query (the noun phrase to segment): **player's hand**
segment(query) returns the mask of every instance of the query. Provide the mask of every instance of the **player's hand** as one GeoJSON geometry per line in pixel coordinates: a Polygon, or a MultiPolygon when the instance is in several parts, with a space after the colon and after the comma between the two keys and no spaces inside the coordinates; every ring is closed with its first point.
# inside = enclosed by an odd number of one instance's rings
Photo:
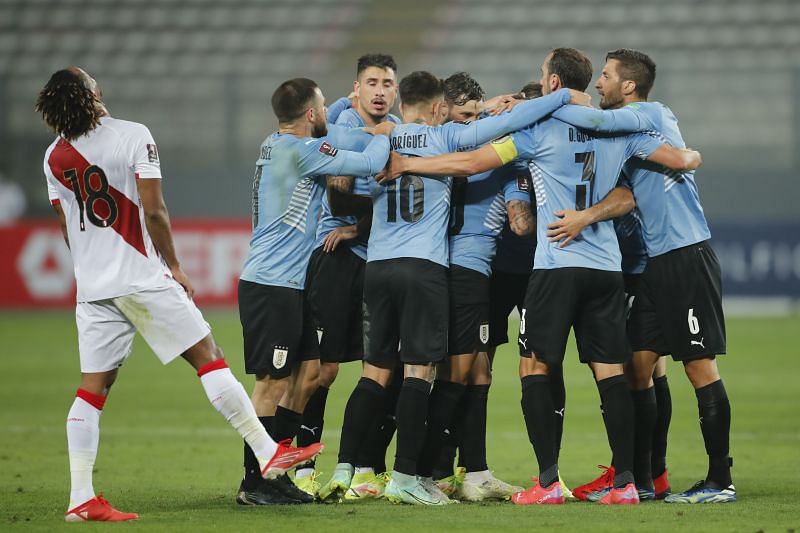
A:
{"type": "Polygon", "coordinates": [[[192,298],[195,292],[194,288],[189,280],[188,276],[184,273],[180,267],[170,268],[173,277],[184,289],[187,293],[190,298],[192,298]]]}
{"type": "Polygon", "coordinates": [[[349,100],[352,108],[355,109],[358,107],[358,97],[356,92],[352,91],[347,97],[349,100]]]}
{"type": "Polygon", "coordinates": [[[571,98],[570,101],[571,104],[584,106],[591,107],[591,95],[583,92],[572,89],[569,89],[571,98]]]}
{"type": "Polygon", "coordinates": [[[337,227],[326,236],[323,243],[323,251],[326,253],[330,253],[334,251],[341,242],[354,239],[358,236],[357,228],[356,225],[345,226],[337,227]]]}
{"type": "Polygon", "coordinates": [[[392,151],[388,160],[386,168],[374,176],[374,178],[378,183],[384,185],[398,178],[405,172],[404,165],[406,158],[397,152],[392,151]]]}
{"type": "Polygon", "coordinates": [[[486,101],[483,106],[483,110],[493,116],[509,111],[518,104],[523,102],[525,100],[517,100],[511,93],[506,95],[500,95],[492,98],[486,101]]]}
{"type": "Polygon", "coordinates": [[[547,225],[548,231],[545,233],[551,242],[559,242],[559,247],[562,248],[577,237],[582,231],[591,221],[585,210],[579,211],[571,209],[555,211],[553,212],[560,219],[547,225]]]}
{"type": "Polygon", "coordinates": [[[389,136],[396,125],[396,124],[390,121],[384,121],[379,124],[373,128],[373,135],[384,135],[389,136]]]}
{"type": "Polygon", "coordinates": [[[702,158],[700,152],[687,147],[681,151],[683,151],[685,155],[685,170],[695,170],[702,165],[702,158]]]}

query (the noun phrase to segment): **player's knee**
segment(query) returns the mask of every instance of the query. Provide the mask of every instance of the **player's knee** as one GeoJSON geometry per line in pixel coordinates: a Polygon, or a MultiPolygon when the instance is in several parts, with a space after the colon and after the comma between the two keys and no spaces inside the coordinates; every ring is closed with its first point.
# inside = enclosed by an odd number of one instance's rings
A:
{"type": "Polygon", "coordinates": [[[701,388],[714,382],[720,379],[720,377],[714,357],[711,357],[684,362],[685,373],[695,389],[701,388]]]}
{"type": "Polygon", "coordinates": [[[338,375],[339,367],[338,363],[323,363],[320,368],[319,381],[319,385],[326,388],[330,388],[333,383],[338,375]]]}

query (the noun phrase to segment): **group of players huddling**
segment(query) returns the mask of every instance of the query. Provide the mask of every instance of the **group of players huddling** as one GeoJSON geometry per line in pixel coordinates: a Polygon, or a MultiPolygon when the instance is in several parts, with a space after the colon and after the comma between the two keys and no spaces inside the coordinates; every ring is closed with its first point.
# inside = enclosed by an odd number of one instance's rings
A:
{"type": "Polygon", "coordinates": [[[730,405],[714,359],[726,351],[719,268],[693,176],[701,155],[686,148],[670,108],[647,99],[655,79],[655,63],[642,52],[625,49],[609,52],[596,85],[602,111],[588,106],[592,64],[578,49],[556,48],[543,59],[540,82],[486,101],[478,81],[462,71],[444,80],[421,70],[396,81],[397,66],[390,55],[372,54],[359,58],[353,93],[326,108],[322,91],[311,79],[297,78],[281,83],[271,98],[280,129],[262,142],[252,186],[253,235],[238,290],[246,372],[256,376],[250,401],[228,369],[191,297],[193,290],[175,255],[161,191],[158,151],[146,126],[109,117],[94,79],[75,67],[55,73],[40,94],[36,108],[59,136],[44,155],[48,189],[74,259],[78,289],[77,316],[82,380],[67,422],[72,489],[67,520],[130,520],[137,515],[117,511],[93,492],[91,476],[99,438],[99,414],[137,329],[165,364],[180,355],[196,368],[211,402],[244,438],[244,476],[237,495],[238,504],[257,505],[384,498],[395,503],[441,505],[463,500],[509,499],[515,504],[559,504],[571,497],[608,504],[634,504],[656,498],[675,503],[735,502],[729,453],[730,405]],[[523,416],[540,470],[531,488],[515,487],[494,477],[486,462],[486,414],[494,351],[506,338],[508,315],[515,306],[520,312],[519,349],[523,416]],[[570,329],[574,330],[581,362],[588,364],[597,383],[612,459],[600,477],[569,492],[557,469],[566,403],[562,366],[570,329]],[[707,476],[686,492],[670,493],[665,460],[671,405],[663,355],[681,362],[696,392],[700,423],[709,463],[707,476]],[[336,468],[326,483],[319,482],[312,458],[320,451],[326,400],[341,363],[362,360],[362,375],[347,401],[336,468]],[[396,456],[391,472],[385,465],[386,450],[396,432],[396,456]],[[401,119],[389,113],[399,95],[401,119]],[[297,464],[294,481],[284,472],[297,464]],[[108,259],[99,269],[98,252],[108,259]]]}

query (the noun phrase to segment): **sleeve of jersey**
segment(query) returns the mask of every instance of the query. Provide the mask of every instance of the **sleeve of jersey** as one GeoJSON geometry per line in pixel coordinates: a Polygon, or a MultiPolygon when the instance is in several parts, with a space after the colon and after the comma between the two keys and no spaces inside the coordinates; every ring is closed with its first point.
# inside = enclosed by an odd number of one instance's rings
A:
{"type": "Polygon", "coordinates": [[[490,145],[500,158],[502,163],[506,164],[516,159],[520,155],[513,135],[508,135],[492,142],[490,145]]]}
{"type": "Polygon", "coordinates": [[[647,134],[639,133],[637,134],[629,135],[626,158],[635,157],[641,159],[646,159],[656,151],[664,143],[655,137],[647,134]]]}
{"type": "Polygon", "coordinates": [[[357,152],[345,150],[339,150],[326,141],[318,141],[305,145],[307,151],[300,159],[301,171],[303,175],[318,175],[367,176],[375,174],[385,166],[389,156],[389,141],[387,136],[378,135],[373,137],[363,152],[357,152]]]}
{"type": "Polygon", "coordinates": [[[55,185],[55,180],[46,172],[45,174],[47,186],[48,194],[48,198],[52,206],[60,204],[60,197],[57,189],[55,185]]]}
{"type": "Polygon", "coordinates": [[[160,161],[157,146],[148,128],[141,126],[138,130],[134,132],[131,139],[132,155],[132,166],[136,179],[161,179],[160,161]]]}
{"type": "Polygon", "coordinates": [[[532,187],[532,181],[530,171],[526,168],[515,168],[510,174],[510,179],[506,181],[503,188],[503,192],[506,202],[517,200],[530,203],[532,187]]]}
{"type": "Polygon", "coordinates": [[[602,110],[576,105],[566,105],[554,112],[553,117],[584,130],[608,133],[628,133],[645,131],[655,129],[652,123],[646,115],[629,108],[625,108],[613,110],[602,110]]]}
{"type": "Polygon", "coordinates": [[[326,137],[331,144],[342,150],[359,151],[363,151],[373,138],[371,134],[365,133],[361,127],[352,127],[348,125],[329,125],[326,137]]]}
{"type": "Polygon", "coordinates": [[[327,122],[333,124],[337,123],[338,118],[341,113],[351,107],[351,101],[346,97],[341,97],[333,103],[327,108],[327,122]]]}
{"type": "Polygon", "coordinates": [[[496,138],[524,128],[542,119],[570,101],[570,93],[566,88],[546,96],[527,101],[516,106],[509,112],[475,121],[464,127],[459,132],[457,148],[462,148],[482,145],[496,138]]]}
{"type": "Polygon", "coordinates": [[[47,150],[43,164],[43,171],[46,181],[48,196],[51,205],[56,205],[60,203],[60,198],[58,194],[58,190],[55,185],[56,180],[52,174],[48,164],[48,159],[52,150],[47,150]]]}

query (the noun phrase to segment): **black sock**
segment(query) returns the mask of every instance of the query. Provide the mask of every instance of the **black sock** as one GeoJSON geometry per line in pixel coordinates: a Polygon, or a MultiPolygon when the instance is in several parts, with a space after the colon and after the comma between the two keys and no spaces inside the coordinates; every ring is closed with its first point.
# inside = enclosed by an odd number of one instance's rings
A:
{"type": "Polygon", "coordinates": [[[366,377],[361,377],[349,398],[345,410],[338,459],[338,463],[356,464],[362,444],[369,436],[369,430],[373,428],[380,414],[385,392],[383,387],[378,383],[366,377]]]}
{"type": "MultiPolygon", "coordinates": [[[[297,436],[297,443],[298,447],[304,447],[314,443],[321,442],[321,438],[324,424],[324,415],[327,397],[330,389],[326,387],[319,386],[312,395],[305,407],[297,436]]],[[[302,468],[315,468],[315,461],[313,460],[309,463],[305,464],[302,468]]]]}
{"type": "Polygon", "coordinates": [[[539,467],[539,482],[542,487],[547,488],[558,479],[556,442],[555,444],[555,419],[553,415],[554,409],[548,375],[531,375],[522,378],[522,396],[521,403],[529,439],[535,451],[539,467]]]}
{"type": "Polygon", "coordinates": [[[428,413],[428,403],[430,391],[430,384],[422,379],[411,377],[405,377],[398,400],[396,413],[397,435],[397,441],[394,470],[407,475],[416,475],[418,459],[426,437],[426,421],[428,413]]]}
{"type": "Polygon", "coordinates": [[[709,457],[709,468],[706,480],[722,488],[726,487],[731,484],[729,449],[729,440],[731,416],[730,404],[722,380],[718,380],[710,384],[695,390],[698,406],[701,428],[706,450],[709,457]]]}
{"type": "MultiPolygon", "coordinates": [[[[244,459],[243,463],[244,469],[244,475],[242,483],[242,488],[249,491],[254,489],[262,482],[261,469],[257,459],[249,446],[245,441],[244,446],[244,459]]],[[[259,417],[259,420],[267,431],[269,433],[272,424],[273,416],[267,417],[259,417]]]]}
{"type": "Polygon", "coordinates": [[[559,365],[551,367],[548,374],[550,379],[549,384],[554,407],[555,421],[556,458],[559,458],[562,439],[564,422],[566,393],[563,375],[563,366],[559,365]]]}
{"type": "Polygon", "coordinates": [[[666,375],[660,377],[654,378],[654,384],[657,407],[657,415],[653,433],[653,439],[651,461],[651,468],[654,479],[663,474],[666,469],[666,457],[668,432],[672,413],[672,404],[669,386],[666,375]]]}
{"type": "Polygon", "coordinates": [[[633,476],[634,432],[634,410],[630,392],[624,374],[597,381],[597,386],[600,393],[603,408],[604,420],[609,441],[611,445],[615,469],[615,476],[614,487],[620,488],[634,481],[633,476]]]}
{"type": "Polygon", "coordinates": [[[634,444],[634,457],[633,470],[636,486],[644,488],[653,488],[653,473],[651,469],[652,437],[657,414],[657,407],[655,389],[653,387],[638,391],[630,391],[633,402],[635,419],[634,444]]]}
{"type": "Polygon", "coordinates": [[[376,417],[374,424],[370,426],[369,432],[363,445],[360,449],[355,466],[364,467],[372,467],[376,473],[386,472],[386,451],[394,436],[396,429],[395,413],[399,394],[403,379],[403,371],[402,366],[394,371],[392,378],[385,390],[383,398],[382,409],[376,417]]]}
{"type": "Polygon", "coordinates": [[[286,439],[293,440],[299,430],[302,419],[302,414],[280,406],[277,406],[273,424],[274,430],[274,439],[278,442],[282,441],[286,439]]]}
{"type": "Polygon", "coordinates": [[[479,472],[488,470],[486,450],[487,403],[490,385],[468,385],[465,392],[466,402],[463,419],[463,432],[461,432],[461,439],[462,443],[461,450],[464,466],[468,472],[479,472]]]}
{"type": "Polygon", "coordinates": [[[454,420],[457,407],[466,389],[466,385],[436,379],[429,398],[429,408],[425,441],[417,462],[417,474],[422,477],[432,477],[435,464],[441,452],[446,433],[454,420]]]}
{"type": "Polygon", "coordinates": [[[434,467],[432,475],[433,479],[438,480],[453,475],[454,470],[453,467],[455,459],[457,447],[453,427],[456,427],[455,424],[448,429],[448,433],[445,437],[439,457],[434,467]]]}

